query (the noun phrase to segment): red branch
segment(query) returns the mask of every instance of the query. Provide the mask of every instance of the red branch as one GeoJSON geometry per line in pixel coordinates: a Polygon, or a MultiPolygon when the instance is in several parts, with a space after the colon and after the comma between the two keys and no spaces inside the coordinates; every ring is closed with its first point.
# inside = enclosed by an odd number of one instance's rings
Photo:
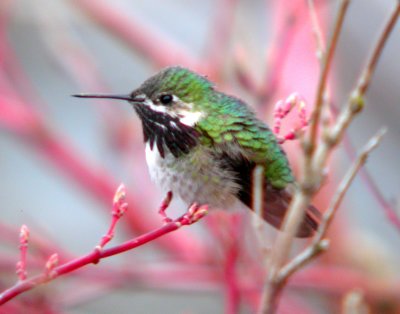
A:
{"type": "Polygon", "coordinates": [[[19,239],[20,243],[20,261],[17,263],[16,268],[16,272],[18,276],[21,281],[26,279],[27,274],[26,267],[26,260],[27,252],[29,237],[29,230],[27,226],[26,225],[22,225],[20,231],[19,239]]]}
{"type": "Polygon", "coordinates": [[[101,241],[97,247],[96,247],[99,251],[102,250],[107,243],[110,242],[114,235],[114,231],[117,223],[119,219],[123,216],[128,207],[128,203],[126,201],[126,190],[124,184],[121,184],[118,188],[113,200],[112,217],[112,219],[108,232],[103,236],[101,241]]]}
{"type": "Polygon", "coordinates": [[[199,206],[194,203],[185,214],[157,229],[113,247],[99,251],[97,248],[90,253],[84,256],[75,259],[58,266],[54,266],[58,263],[58,258],[56,254],[52,256],[46,264],[46,271],[43,273],[26,280],[20,281],[10,288],[4,291],[0,295],[0,305],[4,304],[24,292],[32,289],[39,285],[49,282],[60,276],[70,273],[89,264],[95,264],[101,259],[125,252],[143,245],[167,234],[176,230],[183,226],[192,224],[198,221],[206,215],[208,211],[207,206],[199,206]]]}

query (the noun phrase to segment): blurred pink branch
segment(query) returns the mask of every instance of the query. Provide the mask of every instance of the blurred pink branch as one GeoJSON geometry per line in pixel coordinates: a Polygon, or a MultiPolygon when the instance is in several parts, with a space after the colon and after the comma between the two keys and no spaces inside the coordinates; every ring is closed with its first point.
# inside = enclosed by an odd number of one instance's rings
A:
{"type": "Polygon", "coordinates": [[[74,3],[85,13],[106,30],[112,33],[121,39],[126,44],[135,51],[139,51],[158,66],[164,67],[173,64],[181,64],[203,73],[204,69],[199,61],[190,56],[188,52],[177,44],[165,39],[165,34],[161,34],[121,10],[116,9],[110,2],[106,2],[102,0],[75,0],[74,3]]]}
{"type": "Polygon", "coordinates": [[[240,220],[241,216],[239,215],[234,215],[231,220],[232,223],[228,226],[225,226],[230,229],[229,236],[230,234],[230,239],[226,241],[225,248],[225,262],[224,266],[225,278],[225,314],[235,314],[240,313],[241,292],[237,267],[240,251],[239,241],[243,236],[243,222],[240,220]]]}
{"type": "Polygon", "coordinates": [[[220,0],[218,2],[214,17],[210,27],[208,38],[211,38],[206,43],[206,49],[205,64],[207,64],[208,74],[214,80],[220,81],[224,66],[227,60],[226,57],[234,29],[234,17],[235,11],[238,5],[239,0],[220,0]]]}
{"type": "Polygon", "coordinates": [[[304,6],[302,1],[295,0],[283,4],[283,2],[275,1],[273,3],[275,13],[273,17],[276,21],[269,23],[268,27],[272,27],[273,31],[273,44],[269,46],[269,50],[267,54],[267,71],[260,87],[259,93],[261,101],[261,103],[266,103],[274,97],[275,93],[278,89],[282,78],[283,69],[287,61],[288,55],[291,50],[291,47],[299,29],[299,23],[304,13],[304,6]]]}
{"type": "Polygon", "coordinates": [[[225,314],[232,314],[239,313],[240,303],[240,298],[241,292],[240,288],[237,283],[236,266],[237,261],[238,257],[238,243],[233,242],[230,248],[228,249],[225,264],[226,291],[225,294],[226,301],[225,306],[225,314]]]}

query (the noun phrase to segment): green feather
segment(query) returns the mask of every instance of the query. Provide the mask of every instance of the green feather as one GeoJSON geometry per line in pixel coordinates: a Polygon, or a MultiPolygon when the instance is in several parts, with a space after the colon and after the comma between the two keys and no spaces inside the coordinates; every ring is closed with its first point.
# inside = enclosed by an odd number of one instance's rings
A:
{"type": "Polygon", "coordinates": [[[294,181],[292,173],[286,156],[280,147],[273,133],[264,123],[257,119],[252,111],[240,100],[236,98],[227,96],[214,90],[210,98],[207,102],[197,106],[196,110],[205,110],[206,116],[198,122],[198,129],[209,139],[202,142],[209,146],[213,145],[229,154],[230,149],[233,152],[242,150],[245,157],[265,167],[265,177],[272,186],[279,189],[285,188],[290,183],[294,181]]]}

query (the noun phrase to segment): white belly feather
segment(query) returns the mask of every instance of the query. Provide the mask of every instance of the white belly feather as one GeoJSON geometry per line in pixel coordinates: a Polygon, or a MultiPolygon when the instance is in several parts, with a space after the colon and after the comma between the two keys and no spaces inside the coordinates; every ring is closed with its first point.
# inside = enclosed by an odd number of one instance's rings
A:
{"type": "Polygon", "coordinates": [[[215,208],[227,209],[233,206],[236,207],[237,199],[235,196],[239,187],[233,179],[233,174],[221,167],[218,162],[212,159],[205,149],[199,148],[195,148],[190,153],[179,158],[175,158],[165,146],[165,158],[161,157],[155,144],[152,150],[147,142],[146,147],[146,159],[151,179],[160,186],[165,192],[172,191],[174,195],[180,197],[188,206],[195,202],[199,204],[207,204],[215,208]]]}

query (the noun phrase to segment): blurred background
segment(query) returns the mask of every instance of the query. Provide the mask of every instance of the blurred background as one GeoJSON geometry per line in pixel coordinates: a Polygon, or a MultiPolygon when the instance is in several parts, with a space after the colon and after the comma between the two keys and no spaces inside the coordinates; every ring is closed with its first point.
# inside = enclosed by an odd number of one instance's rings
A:
{"type": "MultiPolygon", "coordinates": [[[[30,275],[40,273],[48,257],[57,251],[62,262],[91,251],[108,228],[113,195],[121,181],[126,184],[130,208],[118,224],[116,236],[110,246],[157,228],[162,222],[156,211],[163,196],[148,177],[140,121],[127,103],[77,99],[69,96],[81,92],[128,93],[164,66],[179,64],[193,69],[215,81],[218,88],[241,98],[251,105],[266,123],[273,124],[272,110],[275,103],[297,91],[312,106],[319,72],[316,45],[306,1],[219,0],[215,1],[174,0],[164,1],[49,0],[19,1],[1,0],[0,8],[0,291],[16,282],[15,265],[18,259],[18,235],[20,226],[25,223],[31,231],[27,269],[30,275]]],[[[28,308],[33,313],[255,313],[265,277],[265,252],[272,244],[277,232],[267,228],[258,242],[249,213],[213,213],[197,224],[186,227],[140,248],[101,261],[99,265],[87,267],[20,296],[3,306],[5,313],[20,313],[28,308]]],[[[327,181],[314,202],[323,211],[358,150],[383,125],[388,131],[379,149],[373,152],[363,175],[359,175],[350,189],[330,231],[331,247],[327,253],[294,276],[285,292],[279,309],[281,313],[338,313],[351,292],[357,291],[363,295],[371,313],[400,313],[400,267],[400,226],[394,222],[398,220],[400,176],[398,161],[400,150],[400,98],[399,79],[400,25],[397,25],[389,39],[367,94],[365,110],[352,124],[345,140],[331,159],[327,181]]],[[[350,5],[333,64],[330,86],[332,104],[338,108],[345,102],[396,0],[353,0],[350,5]]],[[[316,0],[315,4],[324,40],[329,35],[338,1],[316,0]]],[[[294,167],[300,162],[299,143],[295,141],[283,144],[294,167]]],[[[167,213],[174,218],[185,211],[184,206],[175,200],[167,213]]],[[[298,248],[306,245],[307,241],[297,241],[298,248]]],[[[284,129],[291,130],[290,119],[284,129]]]]}

